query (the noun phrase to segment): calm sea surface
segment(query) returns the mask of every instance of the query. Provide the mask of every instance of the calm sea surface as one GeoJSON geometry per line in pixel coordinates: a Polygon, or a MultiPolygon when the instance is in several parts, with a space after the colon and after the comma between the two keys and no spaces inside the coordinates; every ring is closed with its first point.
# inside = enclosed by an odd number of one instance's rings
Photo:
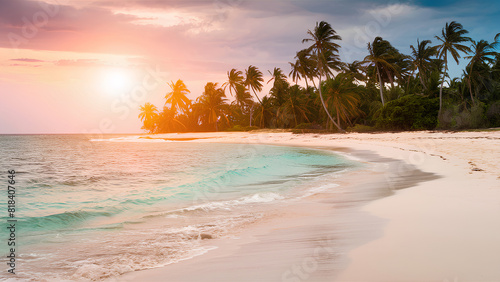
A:
{"type": "Polygon", "coordinates": [[[1,182],[3,187],[0,202],[0,248],[3,259],[0,279],[10,278],[6,256],[10,253],[7,239],[9,235],[7,205],[8,170],[15,170],[16,190],[16,279],[38,281],[103,279],[136,270],[162,266],[205,253],[212,248],[208,242],[213,238],[231,238],[236,231],[266,215],[262,208],[303,197],[325,189],[336,189],[335,179],[341,172],[358,167],[355,163],[328,151],[264,145],[206,143],[153,140],[130,136],[106,136],[102,139],[91,140],[83,135],[0,135],[1,182]]]}

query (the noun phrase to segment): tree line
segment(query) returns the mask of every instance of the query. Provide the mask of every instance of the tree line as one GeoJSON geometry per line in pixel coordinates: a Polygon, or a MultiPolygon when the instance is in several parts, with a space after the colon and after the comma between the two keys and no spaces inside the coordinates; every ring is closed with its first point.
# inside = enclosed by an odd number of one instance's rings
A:
{"type": "Polygon", "coordinates": [[[257,128],[287,128],[316,131],[323,130],[342,132],[346,130],[358,131],[483,128],[500,126],[500,54],[496,51],[500,41],[500,32],[491,43],[485,40],[475,41],[467,36],[468,32],[462,25],[454,21],[446,24],[441,33],[435,36],[436,46],[429,40],[417,40],[415,45],[410,45],[411,55],[403,54],[388,41],[379,36],[367,44],[367,54],[363,61],[342,62],[339,55],[341,38],[328,22],[321,21],[311,30],[307,30],[307,37],[301,41],[308,46],[298,52],[290,64],[291,70],[287,76],[281,68],[275,68],[269,72],[271,79],[265,82],[263,74],[256,66],[251,65],[244,71],[233,69],[227,72],[227,81],[221,84],[212,82],[207,83],[202,94],[193,101],[186,97],[190,92],[182,80],[169,82],[170,91],[165,95],[166,102],[161,110],[149,103],[140,106],[139,117],[143,123],[142,129],[152,133],[234,130],[249,130],[257,128]],[[458,62],[462,55],[468,62],[460,77],[450,78],[449,73],[449,63],[458,62]],[[259,94],[265,83],[273,83],[269,93],[260,98],[259,94]],[[305,87],[298,85],[298,81],[304,81],[305,87]],[[228,99],[229,95],[235,98],[231,103],[228,99]]]}

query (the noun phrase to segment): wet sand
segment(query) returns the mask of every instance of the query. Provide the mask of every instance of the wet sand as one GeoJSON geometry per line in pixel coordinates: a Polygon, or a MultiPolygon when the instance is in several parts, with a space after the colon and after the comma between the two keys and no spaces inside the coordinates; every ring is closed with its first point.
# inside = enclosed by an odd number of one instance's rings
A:
{"type": "MultiPolygon", "coordinates": [[[[334,191],[327,191],[269,210],[267,218],[242,230],[237,239],[221,239],[205,240],[207,245],[219,247],[204,255],[161,268],[130,273],[116,279],[120,281],[425,281],[500,281],[500,245],[498,241],[500,237],[500,180],[497,175],[500,134],[495,132],[462,134],[421,132],[419,133],[323,135],[293,135],[289,133],[253,133],[207,134],[212,138],[196,142],[232,142],[254,144],[273,144],[332,149],[367,163],[367,168],[332,180],[341,185],[334,191]]],[[[155,135],[151,138],[169,138],[155,135]]],[[[188,134],[181,138],[194,138],[188,134]]]]}

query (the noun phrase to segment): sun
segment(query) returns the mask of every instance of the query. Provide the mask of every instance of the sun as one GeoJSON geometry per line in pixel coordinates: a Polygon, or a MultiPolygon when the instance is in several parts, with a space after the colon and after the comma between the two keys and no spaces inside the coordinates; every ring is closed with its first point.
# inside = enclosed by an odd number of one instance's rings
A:
{"type": "Polygon", "coordinates": [[[132,76],[128,70],[124,69],[107,69],[102,72],[101,78],[101,82],[103,90],[111,94],[121,94],[129,89],[132,85],[132,76]]]}

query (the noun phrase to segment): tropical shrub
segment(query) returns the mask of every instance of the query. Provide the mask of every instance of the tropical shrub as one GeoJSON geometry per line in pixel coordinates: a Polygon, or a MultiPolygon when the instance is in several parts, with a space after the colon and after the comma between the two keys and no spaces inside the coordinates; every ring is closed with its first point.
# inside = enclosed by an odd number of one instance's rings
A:
{"type": "Polygon", "coordinates": [[[490,104],[486,113],[486,116],[489,122],[489,126],[492,127],[500,127],[500,100],[498,100],[491,104],[490,104]]]}
{"type": "MultiPolygon", "coordinates": [[[[478,102],[473,106],[469,109],[463,106],[456,105],[445,108],[442,115],[439,119],[439,129],[449,129],[453,130],[470,129],[483,128],[488,127],[489,123],[488,113],[493,113],[494,109],[490,112],[486,110],[486,106],[483,102],[478,102]]],[[[495,122],[494,118],[491,119],[495,122]]]]}
{"type": "Polygon", "coordinates": [[[437,116],[439,108],[439,100],[436,98],[429,98],[416,95],[407,95],[398,99],[388,102],[380,111],[378,115],[376,126],[381,129],[390,130],[415,130],[434,129],[437,124],[437,116]]]}

